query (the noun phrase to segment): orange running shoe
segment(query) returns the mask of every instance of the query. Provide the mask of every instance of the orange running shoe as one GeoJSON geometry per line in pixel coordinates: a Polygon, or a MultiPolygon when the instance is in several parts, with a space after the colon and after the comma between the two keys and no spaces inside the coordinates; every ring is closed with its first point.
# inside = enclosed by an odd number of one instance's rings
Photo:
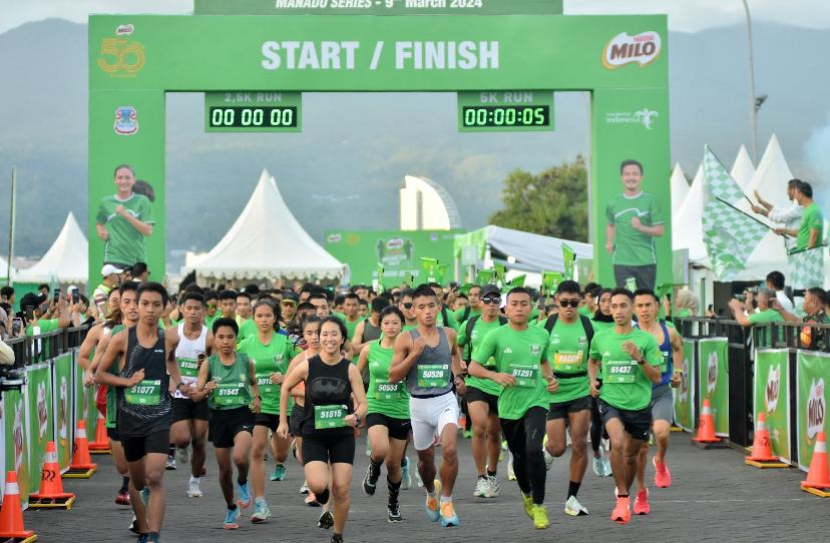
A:
{"type": "Polygon", "coordinates": [[[630,499],[627,497],[618,497],[616,505],[611,515],[611,520],[620,524],[623,525],[627,524],[631,517],[631,513],[629,505],[630,499]]]}
{"type": "Polygon", "coordinates": [[[643,489],[638,492],[635,499],[633,508],[634,510],[634,514],[641,515],[646,515],[650,513],[650,505],[648,502],[648,496],[649,494],[648,489],[643,489]]]}
{"type": "Polygon", "coordinates": [[[653,459],[653,464],[656,470],[654,481],[656,486],[660,488],[670,488],[672,481],[671,473],[665,462],[659,462],[655,456],[653,459]]]}

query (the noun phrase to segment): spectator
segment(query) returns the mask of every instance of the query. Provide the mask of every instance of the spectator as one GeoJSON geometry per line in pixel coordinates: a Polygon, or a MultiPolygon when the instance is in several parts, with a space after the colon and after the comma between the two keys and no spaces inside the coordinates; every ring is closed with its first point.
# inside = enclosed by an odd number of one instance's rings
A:
{"type": "Polygon", "coordinates": [[[139,282],[139,283],[148,281],[151,274],[147,264],[143,262],[138,262],[131,268],[130,272],[133,281],[139,282]]]}
{"type": "Polygon", "coordinates": [[[15,297],[15,292],[13,287],[8,285],[0,288],[0,301],[8,304],[14,307],[15,297]]]}
{"type": "MultiPolygon", "coordinates": [[[[746,305],[737,299],[733,299],[729,302],[729,306],[733,313],[735,319],[741,326],[748,327],[759,325],[764,325],[776,322],[783,322],[784,320],[780,313],[770,306],[771,300],[776,300],[776,296],[774,291],[770,289],[762,289],[757,296],[757,312],[748,314],[744,312],[744,308],[751,308],[752,298],[752,294],[747,291],[747,296],[746,305]]],[[[767,333],[759,334],[757,347],[768,347],[770,344],[767,333]]]]}
{"type": "Polygon", "coordinates": [[[102,283],[97,286],[93,292],[93,302],[101,315],[103,321],[106,317],[106,302],[110,291],[118,286],[120,282],[120,277],[124,270],[111,264],[105,264],[101,271],[102,279],[102,283]]]}
{"type": "Polygon", "coordinates": [[[65,299],[61,298],[57,301],[58,318],[49,318],[51,311],[47,300],[43,297],[30,293],[23,297],[20,304],[25,307],[34,306],[34,319],[27,323],[26,332],[26,336],[34,336],[43,334],[57,330],[67,328],[72,324],[71,319],[72,311],[67,304],[65,299]]]}
{"type": "Polygon", "coordinates": [[[680,318],[697,316],[699,313],[699,303],[697,298],[693,292],[686,288],[678,290],[675,296],[674,311],[674,316],[680,318]]]}
{"type": "Polygon", "coordinates": [[[768,274],[766,278],[766,288],[775,291],[775,296],[776,298],[784,309],[790,312],[794,311],[794,305],[784,291],[785,283],[785,277],[780,271],[773,271],[768,274]]]}
{"type": "MultiPolygon", "coordinates": [[[[827,292],[823,289],[817,287],[808,289],[805,294],[802,307],[806,316],[802,319],[784,308],[779,304],[774,302],[772,307],[777,311],[785,321],[793,323],[818,324],[830,324],[830,319],[827,314],[827,292]]],[[[800,333],[801,346],[805,349],[813,349],[824,350],[826,346],[826,340],[827,330],[805,326],[800,333]]]]}
{"type": "MultiPolygon", "coordinates": [[[[754,194],[761,206],[752,205],[753,211],[769,218],[772,222],[779,223],[783,223],[785,228],[790,229],[797,229],[801,221],[803,209],[798,203],[795,196],[796,189],[801,182],[799,179],[791,179],[787,184],[786,193],[791,205],[783,206],[774,206],[764,200],[756,190],[754,194]]],[[[795,248],[795,240],[788,238],[785,241],[787,249],[791,250],[795,248]]]]}
{"type": "Polygon", "coordinates": [[[15,355],[13,350],[0,338],[0,365],[10,366],[14,365],[15,359],[15,355]]]}
{"type": "Polygon", "coordinates": [[[823,227],[824,221],[822,213],[818,206],[813,200],[813,193],[811,185],[805,182],[800,182],[797,187],[795,194],[796,199],[803,210],[802,218],[798,228],[776,228],[775,233],[781,235],[796,236],[796,250],[803,250],[815,248],[823,243],[823,227]]]}
{"type": "Polygon", "coordinates": [[[39,284],[37,288],[38,293],[42,295],[47,298],[48,298],[50,293],[50,289],[48,284],[39,284]]]}

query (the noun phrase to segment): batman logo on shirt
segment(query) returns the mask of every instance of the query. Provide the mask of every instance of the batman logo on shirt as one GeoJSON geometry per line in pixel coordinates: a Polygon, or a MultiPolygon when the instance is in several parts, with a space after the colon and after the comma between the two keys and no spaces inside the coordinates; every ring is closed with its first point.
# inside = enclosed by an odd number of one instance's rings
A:
{"type": "Polygon", "coordinates": [[[327,377],[319,377],[308,383],[307,385],[312,396],[320,398],[342,396],[346,394],[347,388],[347,383],[341,379],[335,379],[327,377]]]}

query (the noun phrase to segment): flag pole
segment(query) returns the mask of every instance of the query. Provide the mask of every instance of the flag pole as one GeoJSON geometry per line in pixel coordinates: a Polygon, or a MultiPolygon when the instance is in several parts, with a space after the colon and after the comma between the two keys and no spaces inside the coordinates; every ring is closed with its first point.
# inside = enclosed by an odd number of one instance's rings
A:
{"type": "MultiPolygon", "coordinates": [[[[753,216],[734,206],[728,202],[720,198],[715,196],[715,199],[727,206],[751,219],[761,225],[771,230],[774,230],[774,228],[753,216]]],[[[792,237],[786,234],[780,234],[787,239],[792,237]]]]}
{"type": "Polygon", "coordinates": [[[14,251],[15,226],[16,210],[16,167],[12,165],[11,172],[11,200],[9,236],[7,272],[7,280],[9,285],[13,284],[11,271],[14,251]]]}

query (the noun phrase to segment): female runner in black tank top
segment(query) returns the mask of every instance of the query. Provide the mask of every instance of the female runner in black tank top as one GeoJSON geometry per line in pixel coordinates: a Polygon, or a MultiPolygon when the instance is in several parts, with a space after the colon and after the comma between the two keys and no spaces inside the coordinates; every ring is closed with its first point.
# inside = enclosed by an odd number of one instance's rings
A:
{"type": "Polygon", "coordinates": [[[302,430],[303,439],[302,452],[305,474],[310,489],[325,508],[317,525],[324,528],[335,527],[331,543],[341,543],[350,505],[350,492],[355,448],[354,431],[365,415],[367,409],[362,379],[356,367],[342,354],[347,336],[345,325],[338,318],[326,317],[320,323],[320,354],[298,364],[284,379],[282,386],[279,434],[286,439],[288,435],[287,407],[289,391],[301,381],[305,381],[305,403],[302,430]],[[328,508],[329,496],[329,462],[333,483],[331,493],[334,500],[334,519],[328,508]]]}

